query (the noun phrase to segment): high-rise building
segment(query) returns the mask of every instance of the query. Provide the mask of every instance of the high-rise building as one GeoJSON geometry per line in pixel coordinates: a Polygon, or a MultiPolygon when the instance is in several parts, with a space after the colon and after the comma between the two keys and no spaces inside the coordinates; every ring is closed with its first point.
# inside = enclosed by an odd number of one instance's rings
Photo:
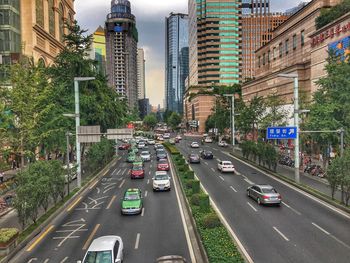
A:
{"type": "Polygon", "coordinates": [[[166,47],[165,66],[166,78],[165,76],[166,84],[166,109],[174,112],[183,113],[183,97],[185,90],[185,80],[188,75],[189,66],[188,31],[188,15],[184,14],[177,14],[171,13],[169,17],[166,18],[166,47]]]}
{"type": "Polygon", "coordinates": [[[107,15],[107,20],[105,24],[106,43],[107,63],[107,73],[109,77],[109,85],[117,91],[123,98],[127,99],[129,107],[134,108],[138,107],[137,80],[137,52],[138,34],[135,17],[131,12],[131,3],[127,0],[112,0],[111,5],[111,13],[107,15]]]}
{"type": "Polygon", "coordinates": [[[105,32],[104,30],[100,25],[95,32],[94,31],[90,54],[90,58],[96,61],[97,63],[97,68],[100,72],[101,74],[105,75],[106,73],[106,43],[105,32]]]}
{"type": "Polygon", "coordinates": [[[258,15],[264,15],[270,13],[270,0],[242,0],[242,7],[241,5],[242,10],[242,14],[245,15],[253,14],[258,15]]]}
{"type": "Polygon", "coordinates": [[[144,99],[145,99],[146,95],[145,86],[145,58],[144,51],[142,48],[138,48],[137,53],[137,80],[138,98],[139,100],[144,99]]]}
{"type": "Polygon", "coordinates": [[[35,62],[39,61],[46,65],[51,64],[57,55],[64,46],[63,37],[67,30],[65,27],[65,22],[71,23],[74,19],[74,0],[59,1],[49,0],[45,1],[31,0],[2,0],[0,3],[1,18],[0,31],[0,55],[3,63],[11,63],[18,60],[20,54],[33,57],[35,62]]]}

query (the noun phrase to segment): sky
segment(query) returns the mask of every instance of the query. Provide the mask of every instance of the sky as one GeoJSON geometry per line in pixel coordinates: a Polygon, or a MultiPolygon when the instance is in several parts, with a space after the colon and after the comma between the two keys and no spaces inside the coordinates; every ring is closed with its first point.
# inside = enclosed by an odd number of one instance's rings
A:
{"type": "MultiPolygon", "coordinates": [[[[187,13],[187,8],[188,0],[130,0],[132,7],[132,12],[136,17],[136,23],[139,34],[139,40],[138,47],[145,49],[146,71],[146,97],[150,98],[150,103],[154,106],[163,105],[165,90],[164,70],[165,58],[165,18],[170,12],[179,13],[187,13]]],[[[111,0],[76,0],[75,3],[76,18],[81,27],[88,30],[91,34],[97,29],[99,25],[103,26],[107,15],[110,11],[111,0]]],[[[300,2],[309,0],[271,0],[271,11],[275,12],[284,11],[299,4],[300,2]]]]}

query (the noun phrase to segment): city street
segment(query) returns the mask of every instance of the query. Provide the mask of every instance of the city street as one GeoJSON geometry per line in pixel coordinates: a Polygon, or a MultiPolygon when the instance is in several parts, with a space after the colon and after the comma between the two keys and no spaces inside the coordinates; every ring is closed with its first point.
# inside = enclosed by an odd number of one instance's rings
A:
{"type": "Polygon", "coordinates": [[[129,174],[130,164],[125,162],[125,152],[119,152],[123,154],[122,159],[99,181],[91,186],[91,192],[84,198],[79,198],[60,216],[51,224],[24,249],[13,258],[11,262],[43,262],[47,263],[54,262],[75,262],[82,259],[87,249],[94,238],[106,235],[117,235],[122,238],[124,245],[124,262],[154,262],[157,257],[174,254],[183,256],[190,262],[190,254],[178,203],[174,184],[172,179],[172,190],[168,192],[152,192],[152,175],[156,169],[156,161],[153,155],[152,161],[145,163],[145,179],[131,180],[129,174]],[[129,216],[122,216],[120,210],[121,201],[126,188],[141,188],[144,201],[144,208],[141,215],[129,216]]]}
{"type": "Polygon", "coordinates": [[[293,187],[279,180],[258,171],[249,165],[235,159],[228,154],[226,149],[220,148],[213,143],[206,144],[198,149],[188,147],[192,141],[200,141],[200,138],[188,138],[177,145],[183,155],[186,156],[190,153],[197,153],[202,149],[211,150],[215,156],[213,160],[201,160],[201,164],[192,164],[192,168],[215,203],[252,258],[254,262],[313,262],[317,263],[322,262],[347,262],[350,256],[350,215],[325,204],[293,187]],[[256,201],[248,197],[246,193],[246,188],[255,183],[260,184],[271,184],[281,194],[283,203],[280,207],[276,206],[259,206],[256,201]],[[217,169],[218,160],[231,160],[235,166],[237,173],[221,174],[217,169]]]}

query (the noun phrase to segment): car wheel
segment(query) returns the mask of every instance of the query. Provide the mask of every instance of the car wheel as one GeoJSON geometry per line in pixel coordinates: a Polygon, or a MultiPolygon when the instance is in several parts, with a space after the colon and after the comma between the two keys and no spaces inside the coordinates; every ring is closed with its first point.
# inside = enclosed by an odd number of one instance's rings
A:
{"type": "Polygon", "coordinates": [[[257,198],[257,201],[258,205],[261,205],[261,201],[260,198],[257,198]]]}

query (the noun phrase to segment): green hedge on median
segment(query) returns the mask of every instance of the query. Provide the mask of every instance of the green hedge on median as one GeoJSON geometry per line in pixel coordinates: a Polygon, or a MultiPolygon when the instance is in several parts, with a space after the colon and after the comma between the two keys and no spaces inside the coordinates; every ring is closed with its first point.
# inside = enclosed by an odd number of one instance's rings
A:
{"type": "Polygon", "coordinates": [[[170,144],[169,142],[164,142],[163,144],[168,150],[172,155],[178,155],[180,154],[178,150],[175,146],[170,144]]]}

